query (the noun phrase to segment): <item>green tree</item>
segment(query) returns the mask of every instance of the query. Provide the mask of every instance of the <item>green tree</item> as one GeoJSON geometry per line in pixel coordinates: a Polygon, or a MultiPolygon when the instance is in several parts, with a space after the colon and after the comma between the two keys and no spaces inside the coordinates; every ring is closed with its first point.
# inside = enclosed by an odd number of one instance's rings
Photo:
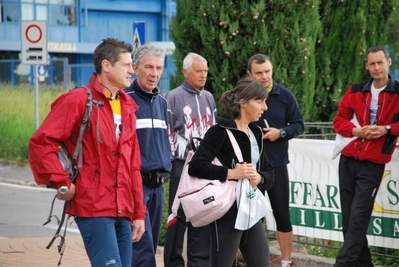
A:
{"type": "Polygon", "coordinates": [[[194,52],[200,54],[203,46],[199,39],[200,33],[196,26],[199,14],[199,1],[180,0],[176,0],[176,17],[172,18],[170,25],[170,36],[174,43],[176,48],[173,54],[174,63],[176,67],[176,70],[175,74],[170,75],[170,88],[175,88],[181,84],[184,80],[182,72],[182,66],[184,57],[190,52],[194,52]]]}
{"type": "MultiPolygon", "coordinates": [[[[395,1],[394,4],[394,9],[391,14],[388,20],[388,34],[387,39],[388,37],[388,43],[390,51],[390,55],[393,60],[398,60],[399,58],[399,26],[398,28],[399,20],[399,1],[395,1]]],[[[395,66],[393,67],[397,67],[399,66],[395,66]]]]}
{"type": "Polygon", "coordinates": [[[305,121],[309,121],[314,113],[314,107],[313,102],[315,91],[316,60],[315,47],[321,27],[318,10],[318,1],[270,1],[267,6],[267,33],[269,36],[269,42],[266,52],[270,57],[273,62],[273,76],[274,80],[292,90],[296,97],[304,117],[305,121]]]}
{"type": "Polygon", "coordinates": [[[209,72],[206,88],[213,93],[217,101],[223,92],[232,88],[240,78],[246,75],[248,58],[257,53],[263,53],[269,55],[273,62],[276,81],[286,86],[299,95],[299,102],[303,104],[306,116],[311,110],[305,104],[313,101],[315,68],[314,44],[320,25],[318,17],[318,1],[280,1],[276,3],[264,0],[256,1],[200,1],[178,0],[176,17],[171,21],[171,37],[175,44],[176,48],[174,55],[177,71],[176,75],[172,77],[171,89],[175,87],[182,82],[181,69],[184,56],[189,52],[195,52],[202,55],[208,60],[209,72]]]}
{"type": "MultiPolygon", "coordinates": [[[[397,31],[397,22],[398,16],[389,18],[393,8],[393,0],[312,0],[294,1],[290,0],[268,1],[264,0],[256,1],[251,0],[235,1],[218,0],[214,1],[200,0],[201,1],[177,0],[177,13],[171,24],[171,37],[177,47],[173,55],[178,72],[172,77],[171,88],[177,87],[183,80],[181,73],[183,59],[188,52],[196,52],[208,59],[209,73],[206,89],[212,92],[217,101],[223,92],[233,87],[240,78],[246,75],[248,58],[257,53],[267,54],[273,62],[275,81],[292,90],[297,98],[302,112],[306,121],[331,121],[335,115],[339,101],[350,84],[368,78],[368,74],[363,67],[365,53],[369,47],[379,44],[383,45],[388,43],[388,28],[393,32],[397,31]]],[[[395,42],[398,37],[391,35],[392,49],[396,49],[395,42]]]]}
{"type": "Polygon", "coordinates": [[[365,54],[368,48],[378,44],[383,45],[387,43],[387,20],[392,10],[392,0],[381,1],[373,0],[366,1],[362,0],[340,1],[329,0],[320,2],[320,17],[322,24],[322,31],[316,49],[317,59],[316,86],[316,90],[314,102],[316,109],[315,115],[311,119],[315,121],[331,121],[335,116],[339,102],[349,85],[358,81],[366,80],[370,77],[364,67],[364,62],[365,54]]]}

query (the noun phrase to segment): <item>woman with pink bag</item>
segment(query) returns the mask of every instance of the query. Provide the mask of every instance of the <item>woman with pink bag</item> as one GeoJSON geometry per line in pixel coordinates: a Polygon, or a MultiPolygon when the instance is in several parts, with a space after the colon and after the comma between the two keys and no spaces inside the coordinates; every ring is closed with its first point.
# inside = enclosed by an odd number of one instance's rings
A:
{"type": "MultiPolygon", "coordinates": [[[[262,85],[247,77],[241,79],[237,84],[234,89],[227,91],[221,96],[220,103],[225,113],[217,119],[218,124],[210,128],[195,153],[189,165],[189,175],[212,180],[217,179],[221,181],[231,180],[248,179],[251,185],[263,193],[273,185],[274,179],[273,168],[263,151],[262,137],[263,133],[260,127],[253,123],[258,120],[267,107],[265,103],[268,93],[262,85]],[[237,158],[227,133],[226,128],[232,132],[240,148],[244,162],[239,162],[237,158]],[[223,166],[218,166],[211,163],[216,156],[223,166]]],[[[218,267],[231,267],[234,262],[238,248],[240,248],[248,267],[266,267],[270,266],[269,246],[263,224],[261,220],[247,230],[239,230],[235,229],[238,208],[235,203],[224,216],[210,224],[211,230],[211,266],[218,267]]]]}

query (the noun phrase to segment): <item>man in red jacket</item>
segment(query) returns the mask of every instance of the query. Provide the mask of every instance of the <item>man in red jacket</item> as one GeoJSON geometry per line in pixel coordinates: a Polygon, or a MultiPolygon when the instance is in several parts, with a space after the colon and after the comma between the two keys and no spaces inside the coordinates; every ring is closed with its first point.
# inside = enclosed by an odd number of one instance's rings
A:
{"type": "Polygon", "coordinates": [[[59,97],[52,105],[50,113],[30,140],[29,147],[29,159],[36,183],[57,189],[57,199],[70,201],[66,212],[74,217],[81,233],[92,266],[110,266],[114,267],[131,266],[132,260],[132,241],[137,242],[145,231],[144,222],[146,209],[143,203],[142,182],[140,172],[141,162],[136,130],[135,110],[139,107],[121,89],[130,85],[133,72],[131,55],[132,45],[112,38],[107,38],[94,50],[93,59],[95,70],[86,86],[91,92],[93,99],[93,108],[84,133],[82,143],[82,153],[77,160],[83,160],[74,184],[64,171],[58,158],[57,149],[59,143],[63,142],[70,154],[74,153],[88,98],[86,90],[82,88],[72,90],[59,97]]]}
{"type": "Polygon", "coordinates": [[[336,258],[335,267],[359,266],[366,267],[372,267],[373,265],[366,235],[373,207],[374,201],[382,179],[385,166],[391,159],[399,132],[399,83],[392,78],[388,73],[391,60],[386,49],[382,46],[374,46],[367,51],[365,62],[365,66],[372,78],[367,82],[356,83],[350,86],[340,103],[338,111],[333,123],[335,132],[345,137],[358,137],[350,143],[342,150],[339,165],[339,180],[342,215],[342,222],[344,238],[344,244],[336,258]],[[356,127],[351,121],[355,115],[360,127],[356,127]]]}

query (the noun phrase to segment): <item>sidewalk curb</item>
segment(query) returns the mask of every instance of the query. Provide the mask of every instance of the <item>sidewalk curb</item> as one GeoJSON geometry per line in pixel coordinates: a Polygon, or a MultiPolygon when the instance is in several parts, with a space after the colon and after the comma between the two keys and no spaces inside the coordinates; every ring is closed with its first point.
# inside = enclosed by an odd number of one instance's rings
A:
{"type": "Polygon", "coordinates": [[[0,177],[0,183],[5,183],[19,185],[27,186],[38,187],[42,187],[33,182],[23,181],[7,178],[0,177]]]}

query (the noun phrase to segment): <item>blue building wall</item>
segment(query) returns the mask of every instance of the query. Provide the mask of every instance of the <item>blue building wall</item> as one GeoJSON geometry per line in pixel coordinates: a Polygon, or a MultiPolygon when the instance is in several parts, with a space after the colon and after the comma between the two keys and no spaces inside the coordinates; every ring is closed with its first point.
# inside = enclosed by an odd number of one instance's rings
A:
{"type": "MultiPolygon", "coordinates": [[[[54,6],[50,3],[43,4],[43,0],[34,0],[30,2],[26,0],[3,0],[0,5],[2,11],[0,23],[0,52],[14,52],[17,59],[21,49],[21,20],[42,20],[44,16],[47,21],[48,48],[49,58],[59,58],[64,56],[68,58],[69,64],[87,64],[92,63],[92,54],[95,48],[104,38],[113,37],[131,43],[133,42],[133,22],[138,21],[146,21],[145,42],[169,42],[169,24],[171,17],[175,15],[176,9],[174,0],[157,0],[135,1],[129,0],[64,0],[58,1],[60,8],[67,6],[74,2],[76,3],[76,25],[54,25],[54,18],[52,12],[54,6]],[[32,5],[33,18],[26,19],[26,4],[32,5]],[[47,7],[47,12],[43,13],[37,12],[42,6],[47,7]],[[18,14],[9,19],[7,15],[16,10],[18,14]]],[[[165,93],[169,90],[169,82],[165,82],[168,77],[168,73],[174,72],[175,67],[171,64],[172,60],[167,56],[162,82],[165,93]]],[[[87,68],[77,68],[73,74],[77,80],[88,77],[91,71],[87,68]]]]}

